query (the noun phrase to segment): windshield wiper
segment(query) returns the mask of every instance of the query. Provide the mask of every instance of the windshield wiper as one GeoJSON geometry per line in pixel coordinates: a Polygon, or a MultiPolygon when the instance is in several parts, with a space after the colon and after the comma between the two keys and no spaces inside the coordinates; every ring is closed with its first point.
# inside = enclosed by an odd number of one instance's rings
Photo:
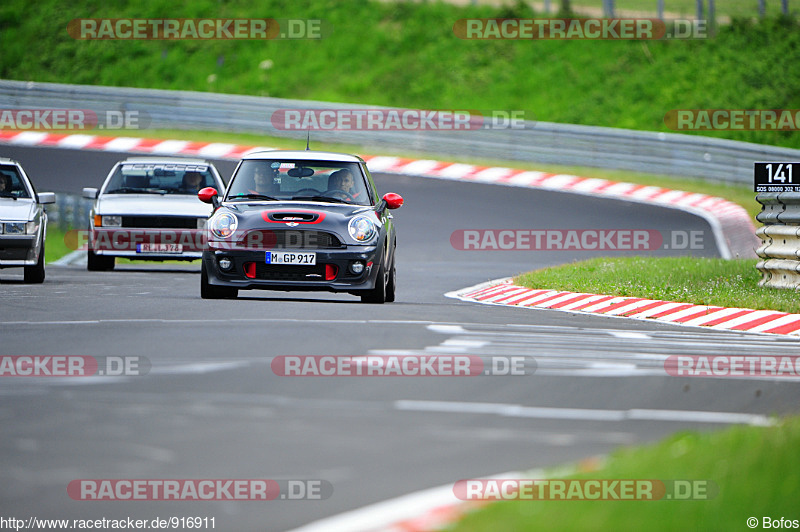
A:
{"type": "Polygon", "coordinates": [[[228,198],[229,200],[234,199],[264,199],[274,201],[281,201],[276,198],[270,196],[259,194],[238,194],[240,195],[229,196],[228,198]]]}
{"type": "Polygon", "coordinates": [[[0,197],[5,198],[10,198],[16,201],[16,200],[20,199],[18,197],[9,192],[0,192],[0,197]]]}
{"type": "Polygon", "coordinates": [[[165,195],[168,191],[161,189],[156,189],[148,188],[146,189],[140,188],[122,187],[120,188],[104,192],[107,194],[113,194],[120,193],[120,194],[129,193],[157,194],[165,195]]]}
{"type": "Polygon", "coordinates": [[[341,203],[350,204],[350,202],[336,198],[328,196],[296,196],[291,199],[294,200],[307,200],[325,202],[341,203]]]}

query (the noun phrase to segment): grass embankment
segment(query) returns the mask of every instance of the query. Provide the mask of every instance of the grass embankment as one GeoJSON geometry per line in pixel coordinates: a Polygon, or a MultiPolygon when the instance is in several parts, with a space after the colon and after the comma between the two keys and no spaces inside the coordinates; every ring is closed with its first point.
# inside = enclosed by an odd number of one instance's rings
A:
{"type": "Polygon", "coordinates": [[[65,240],[65,232],[60,230],[52,224],[48,224],[45,251],[45,259],[46,263],[51,263],[74,251],[65,240]]]}
{"type": "Polygon", "coordinates": [[[715,497],[707,500],[616,501],[612,500],[584,501],[509,501],[492,504],[467,516],[456,526],[450,529],[457,532],[550,530],[565,531],[612,530],[747,530],[747,518],[758,518],[758,529],[762,524],[762,517],[800,519],[797,509],[797,501],[800,496],[800,462],[796,450],[800,444],[800,418],[783,419],[779,425],[765,428],[738,426],[716,433],[680,432],[654,445],[617,450],[599,470],[577,474],[568,478],[601,479],[705,480],[720,489],[715,497]]]}
{"type": "MultiPolygon", "coordinates": [[[[800,32],[796,21],[770,19],[758,24],[742,20],[720,27],[717,35],[709,39],[656,41],[549,41],[465,40],[454,37],[453,23],[463,17],[536,17],[521,1],[513,6],[459,6],[443,3],[336,1],[268,1],[262,2],[199,0],[181,5],[155,0],[120,3],[99,3],[92,0],[77,0],[67,5],[59,0],[39,0],[33,8],[26,0],[8,0],[0,6],[0,77],[8,79],[203,91],[431,109],[520,110],[537,120],[668,132],[663,117],[672,109],[800,109],[800,71],[794,67],[800,60],[800,32]],[[81,18],[316,18],[325,20],[334,32],[323,40],[211,41],[74,40],[66,33],[69,20],[81,18]]],[[[768,144],[800,147],[798,131],[723,131],[704,134],[768,144]]]]}
{"type": "Polygon", "coordinates": [[[517,284],[527,287],[645,298],[717,306],[775,310],[800,314],[800,303],[795,292],[757,286],[761,274],[755,267],[757,260],[752,259],[729,260],[686,257],[671,257],[663,258],[641,257],[606,258],[602,257],[525,273],[514,279],[517,284]]]}

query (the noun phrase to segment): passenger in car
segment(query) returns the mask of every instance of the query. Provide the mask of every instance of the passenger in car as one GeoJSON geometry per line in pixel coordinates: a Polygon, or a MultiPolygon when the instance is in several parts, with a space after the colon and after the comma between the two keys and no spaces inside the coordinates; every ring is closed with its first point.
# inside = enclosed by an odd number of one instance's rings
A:
{"type": "Polygon", "coordinates": [[[203,177],[200,173],[196,172],[186,172],[183,177],[181,188],[192,192],[196,192],[200,190],[204,181],[203,177]]]}

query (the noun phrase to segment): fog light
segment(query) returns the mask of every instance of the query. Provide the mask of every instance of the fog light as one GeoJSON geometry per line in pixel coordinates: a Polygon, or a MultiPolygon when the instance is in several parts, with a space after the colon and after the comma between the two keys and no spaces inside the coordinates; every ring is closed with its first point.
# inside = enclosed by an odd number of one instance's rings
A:
{"type": "Polygon", "coordinates": [[[218,263],[221,269],[225,270],[229,270],[232,266],[232,262],[230,258],[225,257],[220,259],[219,259],[218,263]]]}
{"type": "Polygon", "coordinates": [[[358,275],[362,273],[364,269],[364,263],[360,261],[355,261],[350,264],[350,269],[352,273],[358,275]]]}

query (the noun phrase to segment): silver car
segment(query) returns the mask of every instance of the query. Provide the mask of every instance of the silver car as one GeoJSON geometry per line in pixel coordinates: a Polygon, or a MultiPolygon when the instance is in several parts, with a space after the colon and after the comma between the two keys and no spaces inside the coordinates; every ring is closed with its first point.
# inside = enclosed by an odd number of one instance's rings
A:
{"type": "Polygon", "coordinates": [[[226,188],[217,170],[210,162],[199,159],[134,157],[119,162],[112,168],[101,189],[83,188],[83,196],[95,201],[90,214],[87,265],[89,271],[105,271],[114,269],[116,256],[136,260],[196,260],[201,258],[205,240],[205,223],[212,210],[211,206],[199,201],[197,194],[202,188],[211,187],[221,190],[226,188]]]}
{"type": "Polygon", "coordinates": [[[42,283],[45,278],[45,243],[47,223],[47,216],[43,205],[55,203],[55,193],[37,193],[20,164],[12,159],[0,158],[0,268],[24,267],[24,282],[29,283],[42,283]]]}

